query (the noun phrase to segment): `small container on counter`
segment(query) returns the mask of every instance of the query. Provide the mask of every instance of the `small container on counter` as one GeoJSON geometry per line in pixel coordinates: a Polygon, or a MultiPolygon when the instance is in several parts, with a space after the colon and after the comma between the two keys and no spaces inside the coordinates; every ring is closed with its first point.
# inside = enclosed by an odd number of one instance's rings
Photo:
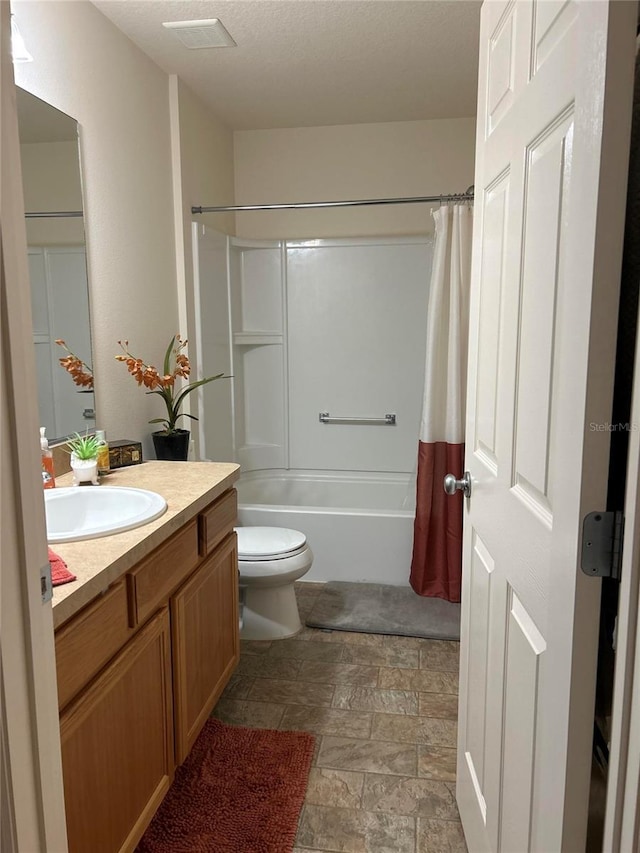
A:
{"type": "Polygon", "coordinates": [[[97,464],[98,474],[102,475],[110,473],[110,450],[109,445],[106,439],[106,434],[104,430],[96,430],[95,433],[96,440],[100,442],[97,458],[97,464]]]}
{"type": "Polygon", "coordinates": [[[53,454],[49,447],[48,441],[45,435],[46,427],[40,427],[40,434],[41,456],[42,471],[43,489],[55,488],[55,482],[53,458],[53,454]]]}

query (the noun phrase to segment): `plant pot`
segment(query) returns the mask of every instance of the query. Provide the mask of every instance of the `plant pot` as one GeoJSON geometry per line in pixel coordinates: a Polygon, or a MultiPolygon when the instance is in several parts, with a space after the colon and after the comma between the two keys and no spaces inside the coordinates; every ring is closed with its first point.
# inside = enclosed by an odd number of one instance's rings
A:
{"type": "Polygon", "coordinates": [[[176,461],[186,461],[188,457],[189,447],[190,431],[182,429],[178,429],[175,433],[154,432],[152,435],[156,457],[157,460],[176,461]]]}
{"type": "Polygon", "coordinates": [[[97,469],[97,458],[86,460],[79,459],[72,453],[70,462],[73,475],[74,487],[86,482],[96,485],[99,485],[97,469]]]}

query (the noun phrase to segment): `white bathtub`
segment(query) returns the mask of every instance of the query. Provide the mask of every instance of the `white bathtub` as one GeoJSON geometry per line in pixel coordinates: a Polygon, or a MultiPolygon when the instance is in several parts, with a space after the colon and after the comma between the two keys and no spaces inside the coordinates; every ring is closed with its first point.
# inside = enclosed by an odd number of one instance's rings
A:
{"type": "Polygon", "coordinates": [[[412,546],[415,493],[414,477],[402,475],[296,472],[273,470],[243,474],[238,484],[239,506],[239,521],[240,525],[275,526],[297,529],[305,533],[314,555],[314,565],[303,580],[321,582],[334,580],[408,585],[412,546]]]}

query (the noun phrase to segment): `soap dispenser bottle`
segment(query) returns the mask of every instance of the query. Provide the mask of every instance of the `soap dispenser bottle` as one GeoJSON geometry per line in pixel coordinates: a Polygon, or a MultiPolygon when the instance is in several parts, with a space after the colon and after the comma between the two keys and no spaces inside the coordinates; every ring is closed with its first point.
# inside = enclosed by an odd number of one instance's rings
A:
{"type": "Polygon", "coordinates": [[[43,489],[55,488],[55,484],[53,460],[53,456],[52,452],[49,448],[48,441],[45,435],[46,428],[41,426],[40,431],[41,457],[43,489]]]}
{"type": "Polygon", "coordinates": [[[109,447],[108,443],[106,439],[106,434],[104,430],[95,430],[95,437],[99,444],[97,459],[97,467],[99,475],[107,474],[110,472],[109,447]]]}

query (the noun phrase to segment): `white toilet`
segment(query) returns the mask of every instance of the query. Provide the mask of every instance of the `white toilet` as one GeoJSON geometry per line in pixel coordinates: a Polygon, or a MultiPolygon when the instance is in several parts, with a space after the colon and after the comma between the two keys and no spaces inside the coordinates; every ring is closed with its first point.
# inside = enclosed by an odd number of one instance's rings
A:
{"type": "Polygon", "coordinates": [[[310,570],[314,557],[303,533],[285,527],[237,527],[238,551],[242,613],[241,638],[249,640],[267,640],[280,639],[292,636],[302,629],[293,584],[310,570]]]}

